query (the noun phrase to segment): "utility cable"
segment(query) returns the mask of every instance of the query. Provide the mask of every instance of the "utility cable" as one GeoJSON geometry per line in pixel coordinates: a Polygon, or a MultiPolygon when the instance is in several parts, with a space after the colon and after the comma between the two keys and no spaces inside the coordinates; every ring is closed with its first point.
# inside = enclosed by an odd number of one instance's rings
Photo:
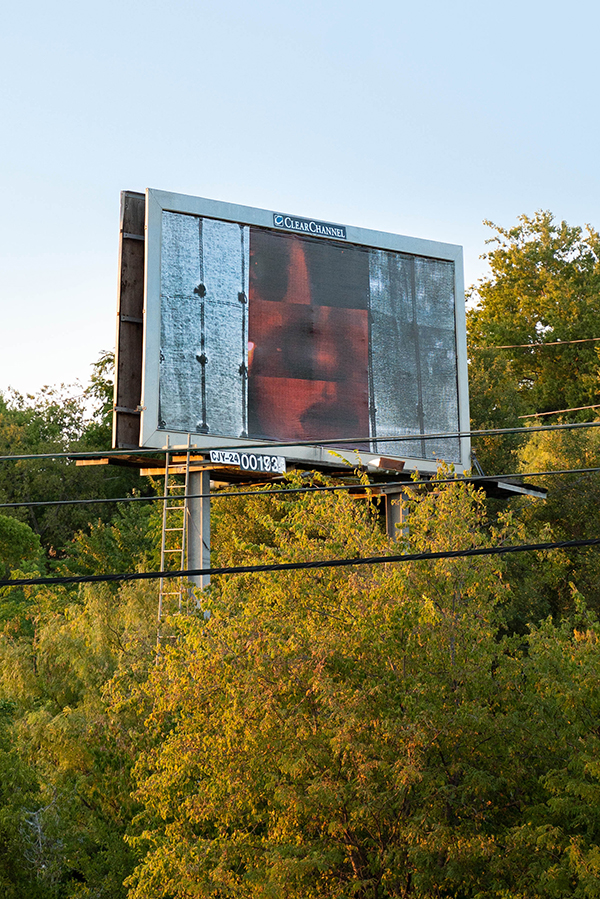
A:
{"type": "Polygon", "coordinates": [[[251,452],[270,454],[273,449],[292,447],[324,447],[329,446],[349,452],[355,449],[377,457],[380,451],[346,446],[350,444],[366,444],[411,442],[426,440],[441,440],[488,436],[499,436],[513,434],[565,430],[573,430],[600,427],[600,421],[547,425],[446,432],[389,436],[379,436],[341,437],[329,439],[314,438],[310,440],[274,441],[255,443],[236,444],[231,446],[175,447],[104,450],[79,452],[67,451],[33,454],[0,455],[0,462],[9,461],[31,461],[47,459],[64,459],[69,461],[78,459],[117,458],[121,456],[136,456],[146,455],[163,456],[167,454],[185,455],[189,450],[192,454],[208,454],[212,449],[224,452],[251,452]]]}
{"type": "Polygon", "coordinates": [[[548,341],[540,343],[532,343],[516,345],[504,345],[482,346],[470,346],[469,349],[479,350],[494,349],[534,348],[540,348],[548,346],[567,345],[588,342],[595,342],[600,341],[600,338],[586,338],[584,339],[561,340],[555,341],[548,341]]]}
{"type": "MultiPolygon", "coordinates": [[[[282,494],[305,494],[313,492],[324,492],[347,491],[359,488],[370,489],[397,487],[409,488],[426,485],[433,486],[452,483],[467,483],[506,482],[513,486],[524,486],[519,483],[514,483],[507,479],[539,477],[573,474],[588,474],[600,472],[600,467],[515,473],[496,475],[476,475],[464,477],[433,478],[414,480],[389,481],[330,485],[313,485],[302,487],[278,488],[266,490],[246,490],[184,494],[178,495],[177,500],[206,498],[215,499],[251,496],[270,496],[282,494]]],[[[38,501],[24,501],[9,503],[0,503],[0,509],[77,505],[106,504],[123,504],[135,502],[165,502],[167,498],[163,495],[121,497],[38,501]]]]}
{"type": "MultiPolygon", "coordinates": [[[[600,472],[600,467],[553,470],[530,472],[520,472],[496,475],[477,475],[461,477],[438,478],[434,477],[426,479],[376,482],[329,485],[312,485],[304,487],[279,488],[266,490],[245,490],[186,494],[178,495],[178,500],[204,498],[215,499],[251,496],[269,496],[283,494],[305,494],[313,492],[330,492],[351,490],[359,488],[370,489],[397,487],[409,488],[426,485],[433,486],[452,483],[473,483],[498,482],[500,487],[504,481],[513,486],[525,486],[508,479],[542,477],[575,474],[590,474],[600,472]]],[[[0,503],[0,509],[57,506],[103,504],[125,504],[135,502],[165,502],[167,498],[163,495],[107,498],[36,501],[24,501],[9,503],[0,503]]]]}
{"type": "Polygon", "coordinates": [[[520,419],[524,419],[535,418],[543,416],[560,414],[568,412],[600,408],[600,404],[593,405],[589,405],[580,407],[574,407],[566,409],[556,410],[545,412],[538,412],[530,414],[517,416],[520,419]]]}
{"type": "Polygon", "coordinates": [[[577,540],[476,548],[465,550],[413,553],[395,555],[323,560],[304,562],[222,567],[151,572],[131,572],[115,574],[0,579],[0,587],[17,587],[39,585],[71,585],[106,582],[126,582],[138,580],[149,580],[184,577],[228,575],[300,570],[306,570],[391,563],[402,563],[429,560],[450,559],[507,554],[512,553],[588,547],[600,545],[600,538],[590,538],[577,540]]]}

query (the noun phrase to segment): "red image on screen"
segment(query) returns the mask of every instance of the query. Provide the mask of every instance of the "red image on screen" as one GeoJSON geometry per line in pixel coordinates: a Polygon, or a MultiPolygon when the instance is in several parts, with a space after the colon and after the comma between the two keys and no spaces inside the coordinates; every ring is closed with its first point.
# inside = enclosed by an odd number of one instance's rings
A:
{"type": "Polygon", "coordinates": [[[343,245],[312,238],[252,228],[250,236],[250,260],[248,338],[248,396],[249,436],[284,440],[354,438],[369,435],[369,271],[368,252],[359,247],[343,245]]]}

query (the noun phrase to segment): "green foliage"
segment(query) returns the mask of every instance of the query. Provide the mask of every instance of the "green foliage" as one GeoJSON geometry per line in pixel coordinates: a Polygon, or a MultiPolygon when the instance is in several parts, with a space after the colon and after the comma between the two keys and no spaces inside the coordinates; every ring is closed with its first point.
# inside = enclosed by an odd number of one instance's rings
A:
{"type": "MultiPolygon", "coordinates": [[[[18,754],[12,749],[11,764],[35,779],[27,797],[15,792],[12,805],[7,801],[7,817],[14,820],[19,839],[7,844],[12,866],[6,876],[6,896],[46,899],[117,899],[125,896],[123,881],[132,869],[133,853],[123,841],[124,833],[137,808],[130,798],[130,770],[136,750],[128,729],[135,724],[131,711],[119,711],[117,696],[145,677],[155,655],[157,598],[156,585],[122,584],[115,587],[100,584],[82,588],[36,587],[5,591],[6,623],[0,637],[0,703],[9,703],[13,712],[9,732],[18,754]],[[20,618],[15,614],[17,592],[20,599],[20,618]]],[[[113,525],[97,524],[87,534],[80,531],[65,549],[64,566],[79,571],[101,571],[111,567],[131,569],[154,562],[157,512],[142,502],[124,508],[113,525]]],[[[39,548],[39,540],[23,522],[7,518],[5,531],[13,559],[39,548]]],[[[2,844],[2,797],[0,789],[0,849],[2,844]]],[[[0,854],[0,885],[3,861],[0,854]]],[[[0,751],[0,774],[4,766],[0,751]]]]}
{"type": "Polygon", "coordinates": [[[83,395],[89,407],[91,404],[91,413],[85,427],[85,440],[93,449],[110,447],[112,438],[112,426],[114,395],[114,368],[115,362],[114,351],[102,351],[98,359],[92,366],[92,375],[83,395]]]}
{"type": "MultiPolygon", "coordinates": [[[[593,538],[598,536],[597,512],[600,501],[600,483],[597,473],[566,474],[537,477],[536,482],[548,489],[548,498],[544,501],[524,499],[514,508],[530,541],[555,541],[593,538]]],[[[527,589],[545,603],[545,615],[541,605],[538,613],[529,619],[536,621],[551,613],[557,620],[564,615],[569,616],[573,610],[571,583],[575,583],[593,610],[600,611],[600,557],[596,546],[571,550],[556,550],[536,558],[519,562],[521,578],[513,571],[510,576],[519,590],[527,589]]],[[[600,434],[598,428],[583,430],[533,433],[518,452],[518,468],[525,471],[565,471],[597,467],[600,453],[600,434]]]]}
{"type": "Polygon", "coordinates": [[[160,566],[160,543],[162,519],[162,505],[149,502],[133,502],[127,505],[121,505],[110,523],[100,521],[90,526],[87,532],[80,531],[65,549],[64,570],[84,574],[94,574],[123,572],[139,570],[158,570],[160,566]]]}
{"type": "MultiPolygon", "coordinates": [[[[28,596],[32,634],[7,625],[0,639],[0,710],[7,708],[5,743],[0,738],[0,771],[12,788],[0,797],[0,876],[8,896],[47,899],[172,899],[283,896],[300,899],[414,899],[596,896],[598,852],[597,673],[600,668],[599,627],[575,591],[573,620],[547,621],[527,632],[524,621],[536,602],[536,565],[546,570],[552,559],[534,561],[529,578],[509,580],[498,556],[216,578],[201,599],[210,616],[175,617],[168,624],[173,639],[155,659],[157,585],[88,586],[77,592],[33,587],[28,596]],[[520,614],[520,636],[509,637],[506,623],[520,614]]],[[[286,496],[265,489],[259,497],[222,499],[214,502],[213,545],[216,564],[307,560],[384,554],[389,551],[452,550],[521,540],[523,524],[511,515],[490,529],[482,497],[465,484],[454,483],[405,497],[407,521],[393,546],[383,532],[372,501],[354,499],[346,492],[286,496]]],[[[156,510],[134,503],[125,514],[76,538],[65,559],[84,570],[115,564],[150,564],[159,532],[156,510]]]]}
{"type": "Polygon", "coordinates": [[[15,711],[14,703],[0,700],[0,892],[7,899],[36,899],[41,896],[29,866],[24,836],[28,826],[28,812],[37,808],[40,800],[39,789],[34,771],[19,756],[11,744],[9,723],[15,711]]]}
{"type": "MultiPolygon", "coordinates": [[[[414,565],[261,575],[218,580],[210,591],[211,618],[207,623],[187,621],[175,649],[152,671],[145,692],[152,709],[146,721],[153,743],[137,760],[138,797],[146,807],[132,841],[145,855],[131,880],[131,898],[200,896],[377,897],[455,895],[487,878],[495,839],[518,819],[506,797],[515,780],[530,778],[525,761],[515,757],[506,738],[517,732],[518,718],[503,711],[502,701],[518,682],[518,669],[496,641],[496,607],[507,591],[495,560],[442,560],[414,565]]],[[[290,560],[381,552],[387,545],[367,506],[347,497],[318,495],[286,502],[267,496],[248,509],[243,530],[253,536],[255,523],[264,543],[244,542],[246,560],[290,560]]],[[[410,504],[410,548],[442,549],[485,544],[491,538],[482,530],[480,502],[466,486],[441,489],[410,504]]],[[[238,517],[223,511],[220,524],[237,550],[243,549],[238,517]]]]}
{"type": "Polygon", "coordinates": [[[23,562],[37,559],[41,551],[40,541],[36,534],[24,523],[10,517],[0,514],[0,575],[5,577],[13,569],[23,562]]]}
{"type": "MultiPolygon", "coordinates": [[[[0,455],[24,455],[61,452],[92,451],[100,452],[110,448],[110,414],[112,384],[110,379],[112,355],[105,352],[95,366],[90,386],[83,391],[78,385],[57,388],[45,387],[35,396],[24,396],[14,391],[0,395],[0,455]]],[[[0,502],[12,503],[124,496],[139,480],[138,474],[114,466],[78,467],[73,460],[39,459],[5,463],[0,468],[0,502]]],[[[51,559],[61,556],[66,545],[78,530],[86,529],[92,521],[110,520],[115,511],[114,505],[34,506],[12,510],[10,514],[27,523],[40,538],[51,559]]]]}
{"type": "MultiPolygon", "coordinates": [[[[524,421],[518,417],[528,413],[529,407],[525,397],[519,391],[511,360],[505,356],[506,351],[469,348],[469,383],[471,426],[474,430],[489,430],[524,427],[524,421]]],[[[519,435],[490,435],[473,437],[473,451],[487,473],[511,473],[517,470],[514,454],[523,441],[519,435]]]]}
{"type": "Polygon", "coordinates": [[[119,712],[117,697],[145,678],[154,656],[157,596],[155,586],[133,584],[122,586],[117,595],[101,584],[84,589],[76,604],[65,604],[58,612],[56,600],[50,602],[43,592],[37,593],[36,626],[34,640],[7,629],[0,638],[0,695],[14,710],[11,731],[20,756],[18,763],[35,772],[40,787],[34,801],[21,801],[21,841],[24,847],[23,870],[44,899],[70,899],[76,897],[124,897],[123,881],[132,868],[133,856],[122,837],[137,808],[131,800],[129,773],[136,750],[129,732],[131,711],[119,712]]]}
{"type": "Polygon", "coordinates": [[[600,627],[596,618],[587,611],[580,595],[575,590],[575,609],[573,618],[557,627],[549,620],[533,630],[528,642],[528,657],[524,665],[530,719],[554,735],[554,744],[540,781],[543,792],[540,801],[531,805],[521,825],[510,833],[509,855],[528,853],[529,864],[522,874],[522,894],[550,898],[566,896],[590,898],[600,896],[600,734],[598,730],[598,717],[600,713],[600,627]]]}
{"type": "MultiPolygon", "coordinates": [[[[39,538],[28,525],[14,518],[0,514],[0,577],[41,574],[45,568],[42,550],[39,538]]],[[[0,625],[10,622],[13,628],[27,628],[27,616],[30,604],[29,592],[22,588],[5,588],[0,588],[0,625]]]]}
{"type": "MultiPolygon", "coordinates": [[[[518,415],[546,412],[595,404],[599,402],[597,343],[547,344],[600,337],[600,238],[596,231],[556,223],[549,212],[539,211],[532,218],[522,215],[515,227],[507,230],[487,222],[496,232],[489,242],[493,247],[486,256],[492,272],[489,278],[481,280],[470,292],[474,305],[467,315],[471,379],[471,411],[473,428],[510,427],[518,423],[518,415]],[[532,344],[534,346],[500,350],[489,349],[497,346],[532,344]]],[[[501,472],[509,458],[496,445],[476,442],[485,464],[501,472]]],[[[589,420],[590,410],[582,410],[574,419],[589,420]]]]}

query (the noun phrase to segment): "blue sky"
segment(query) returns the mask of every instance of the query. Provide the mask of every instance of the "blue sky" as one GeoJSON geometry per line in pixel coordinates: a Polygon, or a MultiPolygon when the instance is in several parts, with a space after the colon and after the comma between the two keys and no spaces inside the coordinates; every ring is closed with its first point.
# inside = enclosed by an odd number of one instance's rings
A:
{"type": "Polygon", "coordinates": [[[516,2],[395,2],[231,0],[186,0],[98,3],[33,0],[4,11],[0,40],[2,140],[0,144],[3,201],[0,219],[1,293],[4,344],[0,359],[0,390],[37,391],[42,385],[87,380],[100,350],[114,346],[119,192],[153,187],[464,245],[467,285],[485,273],[485,218],[510,227],[519,215],[544,207],[571,224],[599,226],[598,42],[600,6],[594,3],[516,2]]]}

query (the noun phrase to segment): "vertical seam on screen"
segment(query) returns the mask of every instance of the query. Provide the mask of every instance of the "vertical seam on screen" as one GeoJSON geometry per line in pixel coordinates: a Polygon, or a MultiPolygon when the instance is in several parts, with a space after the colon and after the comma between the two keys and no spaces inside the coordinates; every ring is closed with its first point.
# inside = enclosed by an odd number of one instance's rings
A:
{"type": "MultiPolygon", "coordinates": [[[[418,323],[416,278],[415,263],[415,257],[411,257],[411,284],[413,317],[415,348],[415,360],[417,375],[418,407],[418,412],[419,430],[421,435],[425,434],[424,421],[422,379],[420,345],[420,335],[418,323]]],[[[422,459],[427,459],[427,451],[424,438],[420,437],[422,459]]]]}
{"type": "Polygon", "coordinates": [[[248,432],[247,419],[247,399],[248,377],[248,370],[246,362],[247,356],[247,311],[249,304],[249,297],[245,290],[245,279],[246,275],[245,264],[245,228],[247,227],[240,223],[241,247],[241,292],[247,301],[242,304],[242,362],[241,366],[242,388],[242,432],[241,437],[246,437],[248,432]]]}
{"type": "MultiPolygon", "coordinates": [[[[207,420],[206,397],[206,363],[201,363],[201,410],[202,416],[200,428],[201,433],[209,433],[209,428],[207,420]]],[[[203,239],[203,218],[199,217],[198,222],[200,283],[205,286],[203,239]]],[[[201,329],[201,356],[205,357],[205,303],[207,291],[205,289],[204,296],[200,296],[201,308],[200,306],[201,329]]]]}
{"type": "MultiPolygon", "coordinates": [[[[458,352],[458,331],[456,317],[456,303],[457,299],[456,286],[456,270],[455,263],[451,261],[452,277],[453,317],[454,350],[455,354],[454,364],[456,388],[457,420],[456,425],[458,433],[460,430],[460,411],[461,407],[460,396],[459,373],[458,352]]],[[[460,462],[462,459],[462,438],[457,437],[457,454],[460,462]]]]}
{"type": "Polygon", "coordinates": [[[367,299],[368,321],[368,373],[369,411],[369,419],[372,439],[371,444],[371,451],[377,453],[378,449],[376,437],[377,433],[374,380],[372,342],[372,317],[373,319],[371,304],[371,255],[374,250],[368,249],[368,294],[367,299]]]}

